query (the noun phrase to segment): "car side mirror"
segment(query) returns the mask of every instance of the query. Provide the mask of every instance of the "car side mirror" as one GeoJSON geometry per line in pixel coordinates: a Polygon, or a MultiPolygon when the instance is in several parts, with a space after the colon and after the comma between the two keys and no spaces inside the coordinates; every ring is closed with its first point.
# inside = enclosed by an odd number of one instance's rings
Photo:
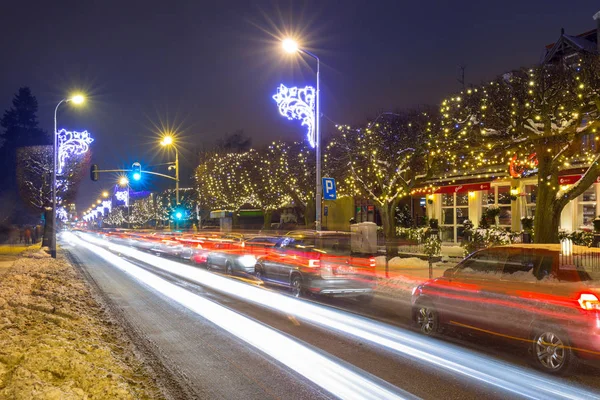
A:
{"type": "Polygon", "coordinates": [[[454,269],[452,268],[445,270],[443,274],[443,277],[448,278],[452,278],[454,274],[454,269]]]}

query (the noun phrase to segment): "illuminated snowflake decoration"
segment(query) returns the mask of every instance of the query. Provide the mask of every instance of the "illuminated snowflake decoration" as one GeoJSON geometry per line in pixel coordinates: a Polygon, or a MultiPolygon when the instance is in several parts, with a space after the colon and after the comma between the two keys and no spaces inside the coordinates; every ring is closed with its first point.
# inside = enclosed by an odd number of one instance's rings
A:
{"type": "Polygon", "coordinates": [[[57,209],[57,219],[58,217],[61,221],[66,222],[68,219],[68,214],[64,207],[61,207],[57,209]]]}
{"type": "Polygon", "coordinates": [[[110,200],[106,200],[102,202],[102,207],[105,208],[107,208],[111,213],[112,207],[112,201],[110,200]]]}
{"type": "Polygon", "coordinates": [[[84,154],[89,150],[89,146],[93,141],[90,135],[87,131],[79,132],[73,131],[73,132],[62,129],[57,132],[58,148],[58,174],[62,173],[67,159],[72,156],[84,154]]]}
{"type": "Polygon", "coordinates": [[[101,205],[96,208],[97,213],[100,213],[103,217],[104,215],[104,207],[101,205]]]}
{"type": "Polygon", "coordinates": [[[289,88],[282,84],[278,87],[276,95],[272,95],[278,106],[280,114],[286,117],[290,120],[298,119],[302,121],[301,125],[307,127],[307,137],[311,147],[315,148],[315,108],[316,90],[310,86],[300,89],[296,87],[289,88]]]}
{"type": "Polygon", "coordinates": [[[127,191],[118,191],[114,193],[117,200],[124,202],[125,206],[128,206],[129,204],[129,192],[127,191]]]}

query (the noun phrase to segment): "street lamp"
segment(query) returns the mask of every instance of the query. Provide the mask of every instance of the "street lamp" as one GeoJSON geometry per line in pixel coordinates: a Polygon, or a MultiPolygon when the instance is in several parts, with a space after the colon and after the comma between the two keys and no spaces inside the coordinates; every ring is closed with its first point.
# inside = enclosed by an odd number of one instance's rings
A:
{"type": "MultiPolygon", "coordinates": [[[[129,229],[131,229],[130,212],[130,201],[129,196],[130,192],[129,179],[125,176],[121,176],[118,181],[118,184],[122,187],[126,187],[127,189],[127,198],[126,202],[128,219],[128,223],[129,229]]],[[[121,192],[117,192],[118,195],[121,192]]]]}
{"type": "Polygon", "coordinates": [[[170,146],[174,147],[175,153],[175,171],[176,193],[176,205],[180,205],[179,198],[179,169],[178,152],[177,148],[174,144],[173,135],[167,135],[163,137],[160,143],[163,147],[170,146]]]}
{"type": "Polygon", "coordinates": [[[62,99],[56,106],[54,114],[54,130],[53,153],[52,187],[52,230],[50,242],[50,253],[52,258],[56,258],[56,217],[57,205],[56,194],[57,190],[56,185],[57,160],[58,156],[57,141],[58,137],[57,120],[57,113],[59,106],[63,103],[74,102],[72,103],[78,105],[83,103],[85,99],[81,94],[77,94],[69,98],[62,99]]]}
{"type": "Polygon", "coordinates": [[[316,218],[316,230],[320,232],[322,217],[321,209],[322,191],[321,166],[321,153],[320,110],[320,60],[316,55],[304,49],[299,47],[297,42],[290,38],[287,38],[282,41],[282,46],[285,51],[291,54],[299,52],[307,55],[315,59],[317,64],[316,73],[316,86],[315,123],[315,139],[316,161],[316,194],[315,198],[316,218]]]}
{"type": "Polygon", "coordinates": [[[109,194],[107,191],[104,191],[103,190],[102,195],[104,198],[108,198],[109,194]]]}

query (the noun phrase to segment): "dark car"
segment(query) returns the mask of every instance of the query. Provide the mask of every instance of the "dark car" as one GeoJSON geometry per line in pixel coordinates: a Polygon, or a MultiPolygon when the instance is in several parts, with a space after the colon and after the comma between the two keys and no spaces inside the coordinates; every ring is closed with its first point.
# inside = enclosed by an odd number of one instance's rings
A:
{"type": "Polygon", "coordinates": [[[353,254],[351,250],[351,234],[346,232],[320,232],[306,231],[304,232],[292,232],[281,238],[273,248],[257,259],[255,276],[267,283],[288,287],[294,296],[298,297],[305,294],[323,295],[341,297],[356,297],[368,302],[372,297],[376,285],[375,264],[375,258],[371,256],[362,254],[353,254]]]}
{"type": "Polygon", "coordinates": [[[532,361],[537,367],[549,373],[560,374],[566,373],[576,364],[577,358],[600,359],[600,249],[575,246],[563,248],[558,245],[514,245],[491,248],[474,253],[452,269],[445,271],[444,276],[424,283],[415,288],[412,295],[413,317],[422,332],[428,335],[437,333],[444,327],[452,326],[501,338],[508,338],[528,345],[532,361]]]}

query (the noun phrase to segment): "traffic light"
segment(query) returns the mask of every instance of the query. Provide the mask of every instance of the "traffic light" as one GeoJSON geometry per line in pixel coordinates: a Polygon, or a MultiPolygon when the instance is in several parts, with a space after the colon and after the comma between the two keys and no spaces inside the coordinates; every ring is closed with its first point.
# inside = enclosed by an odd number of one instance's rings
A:
{"type": "Polygon", "coordinates": [[[98,181],[99,177],[98,169],[98,165],[94,164],[92,164],[90,170],[90,176],[92,181],[98,181]]]}
{"type": "Polygon", "coordinates": [[[138,181],[141,179],[142,175],[141,164],[138,162],[136,162],[132,164],[132,174],[133,180],[138,181]]]}

